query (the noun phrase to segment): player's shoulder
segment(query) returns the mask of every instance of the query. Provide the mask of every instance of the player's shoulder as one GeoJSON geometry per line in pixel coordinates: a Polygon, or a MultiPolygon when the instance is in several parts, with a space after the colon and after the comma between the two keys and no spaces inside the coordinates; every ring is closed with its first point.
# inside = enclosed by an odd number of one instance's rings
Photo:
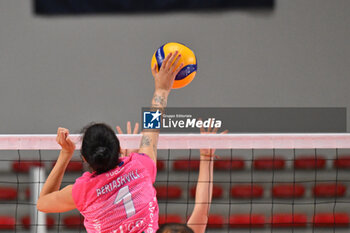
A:
{"type": "Polygon", "coordinates": [[[93,173],[89,172],[84,172],[80,177],[76,178],[75,183],[73,185],[73,189],[77,189],[77,188],[79,189],[85,186],[89,183],[90,183],[91,179],[94,177],[93,173]]]}
{"type": "Polygon", "coordinates": [[[144,166],[149,166],[149,164],[153,164],[154,163],[152,159],[146,154],[142,153],[132,153],[127,157],[122,158],[122,161],[124,161],[124,164],[138,164],[144,166]]]}
{"type": "Polygon", "coordinates": [[[150,159],[148,155],[144,153],[139,153],[133,152],[135,153],[131,153],[130,156],[131,159],[143,158],[147,158],[145,159],[149,158],[150,159]]]}
{"type": "Polygon", "coordinates": [[[76,179],[76,181],[85,181],[90,179],[93,175],[93,173],[87,171],[85,172],[81,175],[81,176],[76,179]]]}
{"type": "Polygon", "coordinates": [[[138,161],[142,163],[154,163],[153,161],[147,154],[143,153],[131,153],[130,156],[129,155],[131,161],[138,161]]]}

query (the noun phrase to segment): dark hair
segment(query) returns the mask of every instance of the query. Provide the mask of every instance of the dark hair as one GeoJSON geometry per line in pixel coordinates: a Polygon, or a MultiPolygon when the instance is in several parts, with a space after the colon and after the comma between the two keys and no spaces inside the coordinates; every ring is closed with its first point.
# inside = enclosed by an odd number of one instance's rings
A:
{"type": "Polygon", "coordinates": [[[105,124],[101,123],[96,123],[88,126],[83,129],[83,137],[81,149],[81,154],[85,159],[92,169],[98,174],[106,172],[116,167],[118,163],[119,159],[120,149],[120,145],[119,141],[111,127],[105,124]]]}
{"type": "Polygon", "coordinates": [[[185,224],[175,223],[168,223],[163,225],[157,230],[157,232],[155,233],[194,233],[194,231],[189,227],[185,224]]]}

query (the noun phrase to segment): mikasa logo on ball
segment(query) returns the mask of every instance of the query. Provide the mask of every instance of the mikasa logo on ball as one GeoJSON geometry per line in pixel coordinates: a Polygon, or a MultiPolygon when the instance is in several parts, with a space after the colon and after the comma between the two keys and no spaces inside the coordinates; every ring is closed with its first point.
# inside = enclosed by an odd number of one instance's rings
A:
{"type": "Polygon", "coordinates": [[[202,128],[200,127],[207,128],[221,128],[222,124],[222,122],[221,120],[217,120],[214,118],[208,118],[208,119],[203,121],[203,120],[193,118],[189,118],[185,120],[175,120],[171,118],[165,119],[164,117],[162,123],[163,128],[202,128]]]}

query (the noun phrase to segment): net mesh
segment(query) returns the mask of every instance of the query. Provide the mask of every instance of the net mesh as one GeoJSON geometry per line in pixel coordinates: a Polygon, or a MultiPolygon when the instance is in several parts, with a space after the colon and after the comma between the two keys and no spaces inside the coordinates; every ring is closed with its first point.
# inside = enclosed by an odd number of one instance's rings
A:
{"type": "MultiPolygon", "coordinates": [[[[161,135],[159,143],[156,186],[160,212],[160,223],[171,222],[179,222],[184,223],[191,214],[195,203],[194,195],[198,177],[199,159],[199,148],[215,148],[217,157],[214,164],[213,189],[213,198],[210,211],[207,232],[349,232],[350,199],[347,191],[350,181],[350,134],[266,134],[188,135],[161,135]]],[[[4,232],[28,232],[40,223],[31,222],[37,212],[32,211],[36,204],[31,198],[34,189],[40,189],[38,180],[34,180],[30,170],[39,167],[49,173],[58,156],[58,146],[55,141],[55,135],[0,135],[0,162],[0,229],[4,232]]],[[[49,214],[45,216],[45,224],[49,232],[86,232],[82,224],[83,219],[76,210],[60,214],[49,214]]],[[[81,161],[79,153],[77,150],[67,170],[61,186],[71,184],[88,168],[81,161]]],[[[119,135],[122,148],[138,148],[141,135],[119,135]]],[[[75,140],[79,140],[79,135],[72,135],[75,140]]]]}

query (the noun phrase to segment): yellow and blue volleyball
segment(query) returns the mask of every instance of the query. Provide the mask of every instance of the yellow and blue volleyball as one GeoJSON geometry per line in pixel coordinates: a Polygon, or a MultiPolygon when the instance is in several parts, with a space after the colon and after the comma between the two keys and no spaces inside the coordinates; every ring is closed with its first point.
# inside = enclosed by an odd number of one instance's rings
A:
{"type": "Polygon", "coordinates": [[[174,42],[170,42],[165,44],[156,50],[152,58],[151,65],[152,69],[156,63],[157,65],[157,70],[159,70],[165,58],[169,53],[173,53],[177,50],[181,55],[180,59],[179,64],[183,63],[183,68],[179,72],[176,77],[172,89],[176,89],[184,87],[190,83],[194,78],[196,74],[197,70],[197,64],[196,57],[194,53],[191,49],[184,45],[179,43],[174,42]]]}

